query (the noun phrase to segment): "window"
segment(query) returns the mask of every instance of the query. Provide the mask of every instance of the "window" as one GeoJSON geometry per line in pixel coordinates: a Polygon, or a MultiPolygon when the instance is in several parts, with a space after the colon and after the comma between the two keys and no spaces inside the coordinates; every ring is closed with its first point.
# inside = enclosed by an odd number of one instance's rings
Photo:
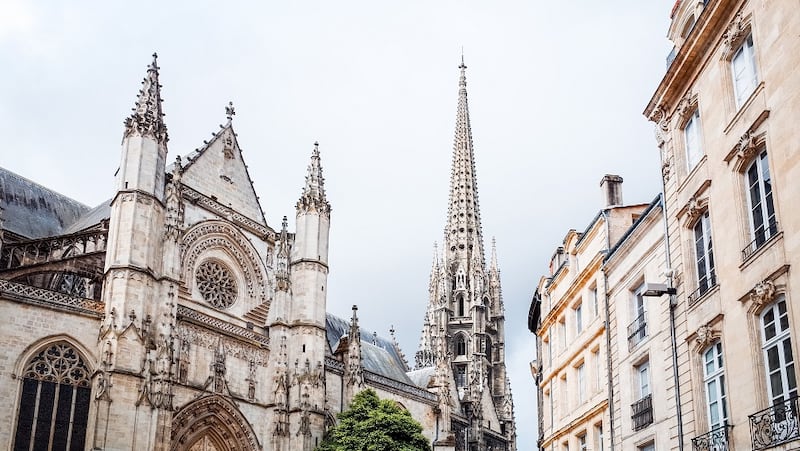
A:
{"type": "Polygon", "coordinates": [[[689,172],[695,167],[700,160],[703,154],[701,143],[700,122],[699,109],[696,108],[684,128],[685,150],[686,150],[687,168],[689,172]]]}
{"type": "Polygon", "coordinates": [[[559,323],[559,333],[560,347],[559,351],[562,352],[566,349],[566,345],[567,339],[566,341],[567,336],[566,325],[564,318],[563,317],[559,323]]]}
{"type": "Polygon", "coordinates": [[[90,371],[75,349],[63,342],[51,345],[34,356],[27,364],[22,375],[22,393],[19,405],[17,426],[14,442],[14,449],[83,449],[85,445],[85,437],[91,394],[90,371]]]}
{"type": "Polygon", "coordinates": [[[598,302],[598,291],[596,286],[591,289],[591,300],[595,316],[599,316],[600,314],[598,302]]]}
{"type": "Polygon", "coordinates": [[[570,404],[569,401],[568,383],[567,374],[563,374],[561,379],[562,385],[561,393],[562,397],[561,404],[561,417],[565,416],[568,412],[570,404]]]}
{"type": "Polygon", "coordinates": [[[594,430],[595,428],[595,443],[594,448],[598,451],[604,451],[604,441],[603,426],[602,422],[595,425],[594,430]]]}
{"type": "Polygon", "coordinates": [[[577,368],[578,388],[578,399],[579,403],[585,402],[586,398],[586,389],[585,364],[581,363],[577,368]]]}
{"type": "Polygon", "coordinates": [[[464,316],[465,311],[464,306],[464,300],[463,296],[459,295],[457,298],[457,316],[464,316]]]}
{"type": "Polygon", "coordinates": [[[628,333],[629,349],[631,349],[646,338],[648,334],[647,332],[646,309],[644,294],[644,283],[633,292],[632,305],[632,315],[634,319],[628,327],[628,333]]]}
{"type": "Polygon", "coordinates": [[[582,304],[578,304],[575,308],[575,314],[576,334],[577,334],[581,332],[583,328],[583,321],[582,304]]]}
{"type": "Polygon", "coordinates": [[[722,346],[719,341],[713,345],[703,354],[704,370],[704,384],[706,393],[708,420],[709,418],[709,429],[714,429],[724,425],[727,421],[726,392],[723,362],[722,346]]]}
{"type": "Polygon", "coordinates": [[[731,61],[732,74],[736,101],[736,106],[740,108],[753,92],[758,82],[755,63],[753,41],[752,34],[743,41],[741,46],[735,53],[731,61]]]}
{"type": "Polygon", "coordinates": [[[592,352],[592,360],[594,364],[595,382],[595,390],[600,391],[603,387],[602,383],[603,379],[602,368],[602,363],[600,355],[600,350],[598,349],[592,352]]]}
{"type": "Polygon", "coordinates": [[[578,450],[581,451],[587,451],[587,447],[586,436],[585,434],[578,436],[578,450]]]}
{"type": "Polygon", "coordinates": [[[568,451],[570,450],[569,446],[569,442],[563,442],[562,447],[563,451],[568,451]]]}
{"type": "Polygon", "coordinates": [[[750,210],[750,229],[752,242],[745,251],[745,257],[749,256],[754,250],[758,248],[777,232],[777,225],[774,206],[767,152],[763,150],[746,171],[746,178],[748,189],[748,202],[750,210]]]}
{"type": "Polygon", "coordinates": [[[698,286],[697,292],[697,296],[701,296],[716,284],[714,260],[712,249],[712,241],[709,215],[707,211],[698,221],[694,228],[694,234],[696,265],[698,286]]]}
{"type": "Polygon", "coordinates": [[[768,392],[772,405],[779,405],[790,398],[798,396],[796,377],[793,359],[787,307],[785,299],[781,299],[769,307],[762,313],[761,318],[764,359],[766,369],[768,392]]]}
{"type": "Polygon", "coordinates": [[[649,362],[645,362],[636,367],[636,373],[637,393],[641,399],[651,394],[651,391],[649,381],[649,362]]]}
{"type": "Polygon", "coordinates": [[[655,451],[655,447],[654,443],[650,443],[648,444],[637,447],[639,448],[636,448],[640,451],[655,451]]]}
{"type": "Polygon", "coordinates": [[[463,356],[467,354],[467,349],[466,340],[463,334],[458,334],[457,338],[456,339],[456,355],[459,356],[463,356]]]}
{"type": "Polygon", "coordinates": [[[457,365],[455,368],[455,381],[457,387],[466,387],[466,365],[457,365]]]}

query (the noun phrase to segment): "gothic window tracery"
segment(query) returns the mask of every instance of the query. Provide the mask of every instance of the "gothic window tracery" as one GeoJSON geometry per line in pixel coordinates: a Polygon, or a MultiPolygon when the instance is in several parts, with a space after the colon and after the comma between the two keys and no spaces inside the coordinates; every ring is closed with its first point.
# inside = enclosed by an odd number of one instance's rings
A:
{"type": "Polygon", "coordinates": [[[86,428],[89,411],[91,389],[90,372],[84,361],[75,349],[67,343],[59,342],[50,345],[34,356],[26,365],[22,373],[22,393],[19,401],[17,427],[15,435],[14,449],[47,449],[60,450],[84,448],[86,428]]]}
{"type": "Polygon", "coordinates": [[[236,282],[230,270],[219,262],[213,260],[209,260],[198,266],[195,276],[198,290],[202,296],[204,300],[208,302],[215,307],[221,309],[227,309],[235,303],[238,294],[238,290],[236,282]]]}

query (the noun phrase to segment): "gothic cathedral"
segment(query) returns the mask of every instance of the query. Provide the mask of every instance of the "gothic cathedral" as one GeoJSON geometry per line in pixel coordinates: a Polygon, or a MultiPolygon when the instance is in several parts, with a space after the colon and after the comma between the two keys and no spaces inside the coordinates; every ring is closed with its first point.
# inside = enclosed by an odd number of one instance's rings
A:
{"type": "Polygon", "coordinates": [[[367,387],[396,402],[420,422],[435,451],[515,451],[513,403],[505,366],[504,312],[494,243],[488,266],[484,254],[467,99],[465,65],[461,65],[449,205],[442,253],[435,252],[420,348],[411,369],[395,339],[377,336],[359,325],[356,305],[349,320],[326,313],[330,208],[326,195],[319,148],[314,143],[302,192],[296,205],[295,230],[290,233],[286,216],[279,229],[268,225],[244,162],[233,125],[234,106],[226,108],[227,122],[200,148],[167,164],[168,131],[163,118],[158,64],[154,54],[132,114],[125,121],[120,163],[111,199],[92,208],[0,167],[0,188],[0,400],[9,407],[0,413],[0,448],[18,450],[239,450],[312,451],[356,394],[367,387]]]}

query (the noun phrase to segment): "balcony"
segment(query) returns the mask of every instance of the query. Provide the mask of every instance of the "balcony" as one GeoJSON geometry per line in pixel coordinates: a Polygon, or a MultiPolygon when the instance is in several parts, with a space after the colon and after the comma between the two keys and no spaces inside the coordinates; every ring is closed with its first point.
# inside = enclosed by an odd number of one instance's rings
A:
{"type": "Polygon", "coordinates": [[[708,276],[701,279],[698,285],[697,289],[688,295],[688,302],[690,306],[693,305],[701,298],[713,288],[715,287],[717,283],[715,273],[712,271],[708,276]]]}
{"type": "Polygon", "coordinates": [[[692,439],[693,449],[695,451],[729,451],[729,435],[731,426],[726,424],[724,425],[713,429],[707,433],[692,439]]]}
{"type": "Polygon", "coordinates": [[[632,411],[632,417],[633,429],[636,431],[640,430],[653,423],[652,395],[649,394],[631,405],[632,411]]]}
{"type": "Polygon", "coordinates": [[[794,397],[777,403],[770,407],[749,416],[752,445],[752,450],[761,450],[770,448],[795,440],[800,439],[800,421],[798,418],[798,397],[794,397]]]}
{"type": "Polygon", "coordinates": [[[769,223],[767,227],[761,227],[754,232],[755,238],[742,249],[742,258],[744,262],[751,257],[756,251],[778,234],[778,223],[773,218],[769,223]]]}
{"type": "Polygon", "coordinates": [[[632,323],[628,325],[628,334],[629,350],[633,348],[647,337],[647,329],[646,312],[642,312],[632,323]]]}

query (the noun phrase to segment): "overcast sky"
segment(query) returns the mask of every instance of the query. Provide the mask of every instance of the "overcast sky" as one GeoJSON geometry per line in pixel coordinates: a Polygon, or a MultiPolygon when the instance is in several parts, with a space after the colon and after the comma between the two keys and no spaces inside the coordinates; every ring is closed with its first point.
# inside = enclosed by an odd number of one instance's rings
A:
{"type": "Polygon", "coordinates": [[[484,238],[496,237],[506,311],[507,357],[515,399],[520,451],[533,449],[536,440],[535,389],[528,367],[534,356],[534,337],[525,327],[531,295],[552,254],[570,228],[583,230],[602,205],[598,183],[605,172],[622,175],[625,203],[650,202],[660,189],[658,155],[651,126],[641,114],[665,70],[665,58],[671,46],[665,37],[673,0],[374,1],[212,2],[39,2],[0,0],[0,136],[0,165],[93,207],[113,195],[113,174],[118,165],[124,118],[129,114],[153,51],[158,52],[171,160],[202,145],[225,122],[224,106],[231,100],[236,106],[235,129],[269,225],[277,229],[283,214],[293,218],[313,143],[319,141],[332,217],[328,311],[346,318],[357,303],[362,325],[385,335],[392,324],[412,366],[425,309],[433,243],[443,238],[457,97],[458,65],[464,47],[484,238]]]}

